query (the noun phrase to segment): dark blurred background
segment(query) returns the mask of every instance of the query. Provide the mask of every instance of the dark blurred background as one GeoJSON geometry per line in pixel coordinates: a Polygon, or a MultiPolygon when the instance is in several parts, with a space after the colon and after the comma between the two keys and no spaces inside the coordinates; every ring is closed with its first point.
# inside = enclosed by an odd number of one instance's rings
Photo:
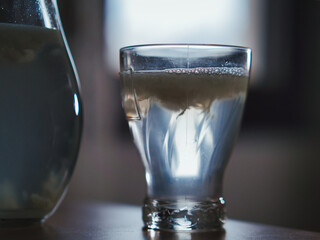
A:
{"type": "Polygon", "coordinates": [[[65,201],[89,200],[100,201],[108,201],[141,204],[145,193],[144,171],[138,155],[133,145],[121,107],[118,76],[118,49],[126,45],[163,42],[212,43],[243,45],[253,48],[253,58],[252,77],[241,132],[225,174],[224,185],[224,193],[230,218],[234,218],[308,230],[320,231],[320,80],[320,0],[282,0],[278,1],[256,0],[168,1],[90,0],[58,0],[61,16],[65,31],[80,77],[85,113],[85,124],[79,160],[65,201]]]}

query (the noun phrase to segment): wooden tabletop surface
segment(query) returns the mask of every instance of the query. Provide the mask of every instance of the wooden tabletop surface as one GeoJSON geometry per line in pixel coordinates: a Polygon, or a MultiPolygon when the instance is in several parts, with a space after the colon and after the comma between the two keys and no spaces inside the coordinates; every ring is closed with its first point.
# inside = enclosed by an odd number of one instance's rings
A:
{"type": "Polygon", "coordinates": [[[42,224],[25,227],[0,227],[0,239],[7,240],[66,240],[158,240],[162,239],[171,240],[197,240],[201,239],[220,240],[302,240],[320,240],[320,233],[303,231],[235,220],[228,219],[225,225],[225,231],[193,233],[184,232],[174,233],[170,232],[146,231],[142,229],[143,225],[141,218],[141,210],[140,206],[119,204],[97,203],[81,203],[83,204],[65,205],[61,206],[54,215],[42,224]]]}

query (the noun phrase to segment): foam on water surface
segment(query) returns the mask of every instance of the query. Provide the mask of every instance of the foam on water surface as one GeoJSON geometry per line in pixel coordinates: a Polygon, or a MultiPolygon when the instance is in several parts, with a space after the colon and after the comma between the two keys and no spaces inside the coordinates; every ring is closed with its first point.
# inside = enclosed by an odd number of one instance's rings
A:
{"type": "Polygon", "coordinates": [[[140,110],[142,115],[146,112],[151,101],[155,100],[168,109],[175,111],[182,111],[190,107],[196,107],[208,111],[212,103],[217,99],[230,99],[240,95],[245,95],[247,89],[248,79],[244,69],[234,67],[230,68],[226,67],[211,67],[209,68],[194,68],[188,69],[180,68],[157,71],[143,71],[131,73],[122,73],[122,94],[124,97],[123,105],[127,113],[133,113],[140,110]]]}

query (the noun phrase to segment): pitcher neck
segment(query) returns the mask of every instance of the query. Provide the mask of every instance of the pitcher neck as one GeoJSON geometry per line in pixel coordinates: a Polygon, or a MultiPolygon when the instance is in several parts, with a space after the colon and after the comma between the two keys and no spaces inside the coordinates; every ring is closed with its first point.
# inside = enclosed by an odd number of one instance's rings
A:
{"type": "Polygon", "coordinates": [[[27,25],[39,26],[49,28],[59,28],[60,24],[60,19],[56,0],[4,0],[0,0],[0,23],[18,24],[27,25]]]}

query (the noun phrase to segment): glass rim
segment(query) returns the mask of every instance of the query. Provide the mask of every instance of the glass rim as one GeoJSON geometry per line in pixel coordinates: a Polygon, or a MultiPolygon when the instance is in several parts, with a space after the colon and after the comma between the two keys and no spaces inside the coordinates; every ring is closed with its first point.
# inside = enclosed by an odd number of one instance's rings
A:
{"type": "Polygon", "coordinates": [[[120,52],[128,51],[136,49],[154,48],[183,47],[206,47],[212,49],[218,49],[233,50],[247,52],[251,52],[252,50],[251,48],[247,47],[234,45],[214,44],[208,44],[184,43],[164,44],[143,44],[133,45],[127,46],[120,48],[120,52]]]}

